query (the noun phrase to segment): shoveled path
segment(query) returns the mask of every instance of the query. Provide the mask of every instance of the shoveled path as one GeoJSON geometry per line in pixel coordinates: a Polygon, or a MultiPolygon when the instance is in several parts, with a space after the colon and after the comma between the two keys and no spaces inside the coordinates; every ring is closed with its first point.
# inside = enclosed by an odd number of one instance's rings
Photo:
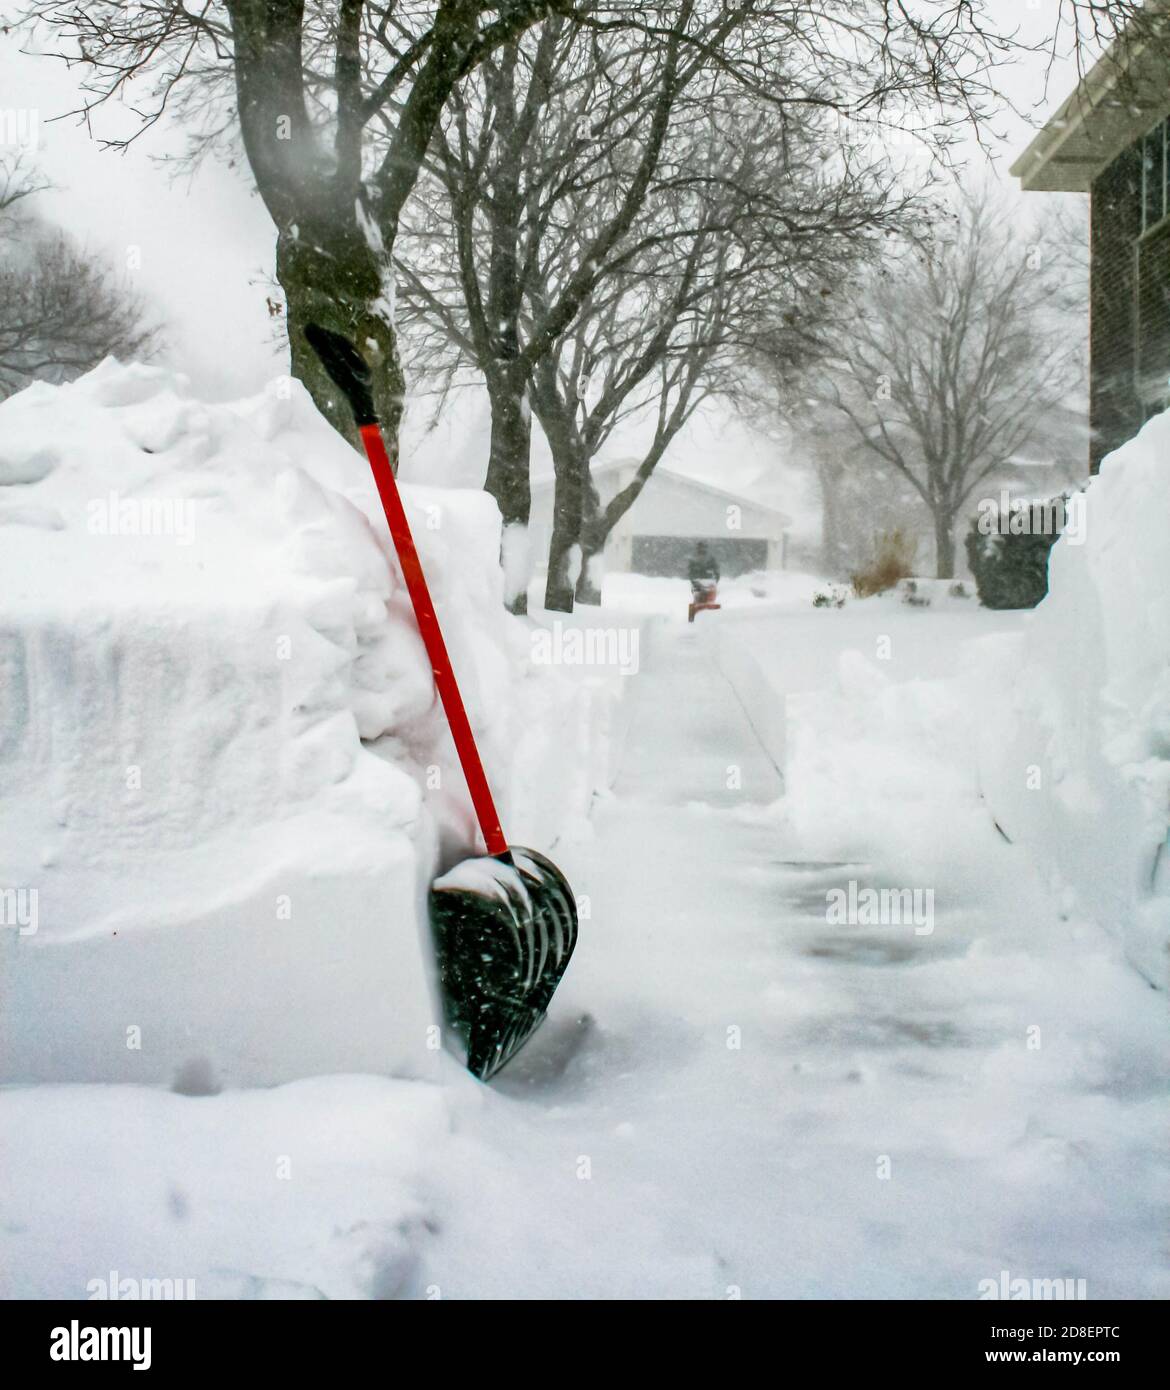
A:
{"type": "Polygon", "coordinates": [[[852,879],[882,883],[881,863],[803,862],[783,824],[780,780],[697,629],[674,625],[658,631],[630,694],[636,703],[618,781],[595,815],[595,842],[563,858],[588,907],[577,955],[544,1031],[467,1118],[467,1148],[451,1153],[462,1198],[450,1209],[434,1264],[454,1294],[648,1297],[977,1297],[983,1280],[1086,1278],[1089,1298],[1168,1291],[1158,1232],[1167,1115],[1160,1001],[1092,928],[1079,936],[1056,918],[1020,852],[1004,845],[989,824],[976,849],[981,871],[950,884],[934,933],[828,924],[825,892],[852,879]]]}

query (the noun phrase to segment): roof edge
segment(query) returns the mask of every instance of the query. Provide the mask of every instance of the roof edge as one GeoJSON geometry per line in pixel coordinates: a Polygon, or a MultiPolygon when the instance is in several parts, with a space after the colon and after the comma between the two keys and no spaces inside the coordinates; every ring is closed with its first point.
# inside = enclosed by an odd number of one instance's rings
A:
{"type": "MultiPolygon", "coordinates": [[[[1026,191],[1088,192],[1096,175],[1161,117],[1170,114],[1170,82],[1166,81],[1170,58],[1170,28],[1163,34],[1119,35],[1010,166],[1010,172],[1026,191]],[[1128,86],[1123,98],[1117,94],[1122,82],[1128,86]]],[[[1164,13],[1170,8],[1170,0],[1154,0],[1149,10],[1164,13]]]]}
{"type": "MultiPolygon", "coordinates": [[[[792,517],[780,508],[747,494],[732,492],[671,468],[657,466],[651,476],[668,482],[681,484],[740,505],[745,505],[770,514],[791,525],[792,517]]],[[[635,465],[641,460],[630,458],[609,460],[593,469],[597,474],[624,466],[635,465]]],[[[531,491],[544,491],[554,486],[556,474],[549,474],[532,479],[531,491]]]]}

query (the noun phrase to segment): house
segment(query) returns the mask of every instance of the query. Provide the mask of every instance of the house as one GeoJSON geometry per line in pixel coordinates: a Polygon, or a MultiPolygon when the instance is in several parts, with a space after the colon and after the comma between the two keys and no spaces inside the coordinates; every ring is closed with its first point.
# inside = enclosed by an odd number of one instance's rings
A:
{"type": "Polygon", "coordinates": [[[1089,193],[1091,202],[1090,277],[1090,469],[1095,473],[1102,457],[1134,435],[1149,416],[1170,407],[1170,47],[1167,38],[1131,31],[1112,45],[1028,146],[1010,170],[1025,190],[1089,193]]]}
{"type": "MultiPolygon", "coordinates": [[[[611,532],[604,554],[605,569],[655,576],[684,576],[698,540],[704,541],[725,576],[784,567],[789,517],[778,509],[658,466],[648,480],[636,500],[611,532]]],[[[554,478],[548,477],[533,482],[530,531],[537,555],[546,555],[552,530],[554,478]]],[[[633,479],[639,459],[621,459],[593,466],[591,477],[604,504],[633,479]]]]}

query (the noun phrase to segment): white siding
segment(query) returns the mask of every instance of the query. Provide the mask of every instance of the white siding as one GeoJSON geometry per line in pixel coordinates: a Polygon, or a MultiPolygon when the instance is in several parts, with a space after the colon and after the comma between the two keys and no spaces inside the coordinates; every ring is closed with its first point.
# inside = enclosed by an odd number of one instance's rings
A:
{"type": "MultiPolygon", "coordinates": [[[[661,468],[652,475],[631,509],[615,528],[606,550],[607,568],[629,569],[632,536],[665,536],[700,539],[731,538],[768,540],[769,565],[779,568],[783,565],[784,535],[788,520],[783,514],[761,507],[747,499],[721,493],[661,468]]],[[[543,480],[533,487],[531,527],[537,555],[545,555],[552,524],[553,482],[543,480]]],[[[604,499],[628,482],[634,470],[632,465],[604,470],[597,479],[604,499]]]]}

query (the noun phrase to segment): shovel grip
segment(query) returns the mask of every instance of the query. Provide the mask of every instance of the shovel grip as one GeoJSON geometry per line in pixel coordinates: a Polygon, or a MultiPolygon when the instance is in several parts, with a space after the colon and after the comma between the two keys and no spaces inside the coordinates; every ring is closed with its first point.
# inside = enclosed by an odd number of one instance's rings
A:
{"type": "Polygon", "coordinates": [[[372,390],[372,372],[369,365],[353,343],[344,335],[311,323],[304,329],[304,336],[333,383],[343,394],[358,427],[377,422],[372,390]]]}

